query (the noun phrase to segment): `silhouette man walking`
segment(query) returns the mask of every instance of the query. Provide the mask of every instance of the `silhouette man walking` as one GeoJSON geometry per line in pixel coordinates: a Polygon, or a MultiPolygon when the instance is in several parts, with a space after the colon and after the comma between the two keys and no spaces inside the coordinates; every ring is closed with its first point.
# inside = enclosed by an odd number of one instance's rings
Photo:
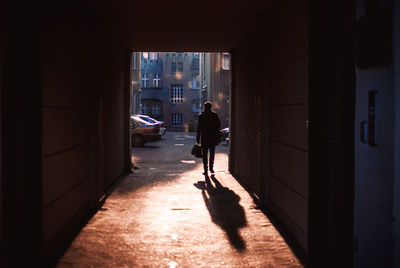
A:
{"type": "Polygon", "coordinates": [[[215,146],[220,143],[220,139],[219,132],[221,124],[217,114],[211,110],[212,103],[208,101],[204,103],[204,108],[203,112],[199,115],[198,119],[197,138],[197,143],[201,144],[203,156],[204,175],[208,176],[208,166],[211,173],[214,173],[213,165],[214,165],[215,150],[215,146]],[[208,150],[210,153],[209,161],[207,161],[208,155],[208,150]]]}

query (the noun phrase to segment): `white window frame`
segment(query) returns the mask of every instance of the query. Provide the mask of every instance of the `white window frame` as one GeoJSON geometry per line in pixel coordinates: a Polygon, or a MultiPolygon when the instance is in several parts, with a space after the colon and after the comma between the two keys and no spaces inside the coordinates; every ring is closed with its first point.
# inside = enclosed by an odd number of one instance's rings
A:
{"type": "Polygon", "coordinates": [[[148,74],[144,74],[146,73],[142,74],[142,86],[143,88],[147,88],[147,84],[149,83],[147,83],[149,79],[148,76],[148,74]]]}
{"type": "Polygon", "coordinates": [[[183,101],[183,84],[171,84],[171,102],[174,103],[182,103],[183,101]]]}
{"type": "Polygon", "coordinates": [[[158,53],[156,52],[150,52],[149,55],[149,59],[152,60],[157,60],[158,58],[158,53]]]}
{"type": "Polygon", "coordinates": [[[161,81],[160,74],[156,73],[154,78],[153,81],[153,86],[157,88],[160,87],[161,81]]]}

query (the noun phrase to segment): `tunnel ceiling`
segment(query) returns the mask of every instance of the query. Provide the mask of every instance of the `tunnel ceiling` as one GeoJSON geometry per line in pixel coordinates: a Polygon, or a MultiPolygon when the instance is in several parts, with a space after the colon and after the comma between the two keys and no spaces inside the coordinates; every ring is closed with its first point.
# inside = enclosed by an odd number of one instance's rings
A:
{"type": "Polygon", "coordinates": [[[220,0],[184,1],[180,0],[170,1],[163,0],[145,1],[126,1],[96,1],[92,7],[107,21],[107,25],[111,25],[112,31],[117,32],[123,36],[127,46],[136,51],[228,51],[237,46],[241,39],[246,35],[257,20],[270,4],[271,0],[252,0],[242,1],[220,0]]]}

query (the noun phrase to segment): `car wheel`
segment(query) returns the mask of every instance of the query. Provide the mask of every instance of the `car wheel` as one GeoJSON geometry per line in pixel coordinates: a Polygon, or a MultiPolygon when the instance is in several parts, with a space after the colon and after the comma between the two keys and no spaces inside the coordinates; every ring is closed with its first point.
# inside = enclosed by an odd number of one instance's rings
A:
{"type": "Polygon", "coordinates": [[[135,135],[132,136],[132,146],[143,146],[145,144],[145,140],[143,136],[135,134],[135,135]]]}

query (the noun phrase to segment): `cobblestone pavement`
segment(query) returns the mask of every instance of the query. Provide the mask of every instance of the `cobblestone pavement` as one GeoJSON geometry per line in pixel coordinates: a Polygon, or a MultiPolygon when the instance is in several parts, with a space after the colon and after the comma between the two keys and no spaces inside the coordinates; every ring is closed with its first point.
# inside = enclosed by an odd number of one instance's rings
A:
{"type": "Polygon", "coordinates": [[[81,231],[59,262],[57,267],[230,267],[303,267],[279,233],[264,214],[257,208],[249,194],[228,172],[228,146],[217,146],[215,169],[215,176],[207,180],[202,174],[201,159],[197,159],[189,153],[195,141],[195,133],[167,133],[161,141],[149,143],[140,148],[133,148],[133,159],[136,169],[121,182],[107,199],[104,205],[81,231]]]}

